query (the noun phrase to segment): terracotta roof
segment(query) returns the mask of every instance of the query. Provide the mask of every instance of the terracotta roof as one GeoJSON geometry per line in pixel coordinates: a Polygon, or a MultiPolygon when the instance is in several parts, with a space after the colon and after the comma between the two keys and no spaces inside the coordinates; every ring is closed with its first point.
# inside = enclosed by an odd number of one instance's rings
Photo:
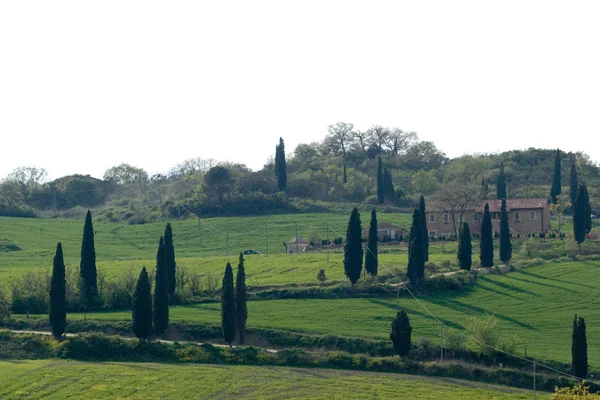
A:
{"type": "Polygon", "coordinates": [[[377,225],[377,229],[380,230],[386,229],[395,230],[406,230],[402,227],[398,226],[392,224],[388,222],[382,222],[377,225]]]}
{"type": "MultiPolygon", "coordinates": [[[[527,199],[507,199],[506,202],[508,211],[522,209],[537,209],[546,208],[548,205],[548,200],[543,198],[531,198],[527,199]]],[[[485,203],[488,203],[491,212],[500,212],[501,208],[501,200],[493,199],[491,200],[482,200],[468,205],[465,209],[465,211],[470,211],[483,212],[485,203]]],[[[440,212],[445,210],[440,203],[432,203],[426,205],[426,212],[440,212]]]]}

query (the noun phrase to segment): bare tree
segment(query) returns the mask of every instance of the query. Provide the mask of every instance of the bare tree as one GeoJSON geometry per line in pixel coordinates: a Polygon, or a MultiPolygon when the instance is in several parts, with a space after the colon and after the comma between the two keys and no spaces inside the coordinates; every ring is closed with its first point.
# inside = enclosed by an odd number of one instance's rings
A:
{"type": "Polygon", "coordinates": [[[14,169],[6,178],[6,180],[11,182],[18,183],[27,187],[30,188],[38,186],[46,182],[47,178],[47,170],[43,168],[39,168],[32,166],[21,166],[14,169]]]}
{"type": "Polygon", "coordinates": [[[340,122],[328,126],[328,137],[333,148],[332,149],[335,155],[341,154],[345,161],[348,150],[352,143],[354,137],[352,134],[353,128],[353,124],[344,122],[340,122]]]}
{"type": "Polygon", "coordinates": [[[363,131],[354,131],[352,132],[353,138],[353,149],[358,150],[359,154],[364,154],[365,151],[367,147],[367,133],[363,131]]]}
{"type": "Polygon", "coordinates": [[[391,131],[386,127],[378,125],[374,125],[366,132],[368,145],[377,149],[377,154],[382,155],[385,148],[390,148],[391,144],[391,131]]]}
{"type": "Polygon", "coordinates": [[[389,136],[389,140],[387,144],[387,147],[391,153],[395,155],[402,154],[406,154],[411,147],[418,142],[418,135],[414,132],[405,132],[398,128],[393,128],[389,136]]]}

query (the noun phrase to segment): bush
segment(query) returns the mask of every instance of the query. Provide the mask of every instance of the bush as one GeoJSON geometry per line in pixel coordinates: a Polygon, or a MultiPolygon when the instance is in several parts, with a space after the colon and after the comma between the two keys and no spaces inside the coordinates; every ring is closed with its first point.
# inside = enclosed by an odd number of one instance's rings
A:
{"type": "Polygon", "coordinates": [[[10,319],[11,311],[11,304],[7,294],[4,288],[0,286],[0,324],[3,324],[10,319]]]}

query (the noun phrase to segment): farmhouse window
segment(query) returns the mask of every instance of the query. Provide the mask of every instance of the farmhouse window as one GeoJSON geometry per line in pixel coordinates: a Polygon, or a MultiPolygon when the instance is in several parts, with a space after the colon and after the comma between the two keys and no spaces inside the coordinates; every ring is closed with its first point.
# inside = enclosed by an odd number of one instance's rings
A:
{"type": "Polygon", "coordinates": [[[428,231],[428,235],[431,237],[436,236],[437,234],[437,230],[430,230],[432,231],[428,231]]]}
{"type": "Polygon", "coordinates": [[[475,213],[476,214],[473,214],[472,220],[475,221],[479,221],[479,214],[475,213]]]}
{"type": "Polygon", "coordinates": [[[443,222],[445,223],[449,223],[449,215],[448,213],[444,213],[443,216],[443,222]]]}
{"type": "Polygon", "coordinates": [[[530,211],[529,214],[529,220],[536,220],[537,218],[536,212],[534,211],[530,211]]]}
{"type": "Polygon", "coordinates": [[[429,217],[429,222],[431,223],[435,223],[435,214],[430,214],[429,217]]]}
{"type": "Polygon", "coordinates": [[[514,221],[519,221],[521,220],[520,213],[521,212],[514,212],[514,221]]]}

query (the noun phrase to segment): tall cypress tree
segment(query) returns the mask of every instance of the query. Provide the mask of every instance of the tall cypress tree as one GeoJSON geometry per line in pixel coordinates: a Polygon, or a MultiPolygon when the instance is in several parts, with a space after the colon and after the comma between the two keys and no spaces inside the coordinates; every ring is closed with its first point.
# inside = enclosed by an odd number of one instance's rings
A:
{"type": "Polygon", "coordinates": [[[230,263],[228,261],[225,271],[222,283],[221,306],[222,328],[224,341],[231,346],[231,344],[234,340],[236,332],[236,310],[235,308],[236,304],[232,268],[230,263]]]}
{"type": "Polygon", "coordinates": [[[49,316],[49,320],[52,332],[55,338],[60,338],[66,330],[66,310],[67,306],[66,295],[66,278],[62,247],[60,241],[57,245],[56,253],[54,258],[49,297],[50,307],[49,316]]]}
{"type": "Polygon", "coordinates": [[[359,280],[362,269],[363,252],[362,243],[362,238],[360,214],[357,208],[353,208],[348,224],[346,240],[344,247],[344,272],[353,285],[359,280]]]}
{"type": "Polygon", "coordinates": [[[587,344],[585,321],[583,317],[578,317],[576,314],[573,322],[572,341],[571,351],[572,353],[572,373],[576,376],[582,379],[586,379],[588,372],[588,367],[587,344]]]}
{"type": "Polygon", "coordinates": [[[429,238],[426,217],[426,207],[424,197],[422,194],[420,197],[419,209],[421,218],[421,224],[423,236],[423,246],[424,260],[426,263],[429,259],[428,256],[428,252],[429,244],[428,246],[429,238]]]}
{"type": "Polygon", "coordinates": [[[245,271],[243,253],[240,253],[237,273],[235,290],[236,316],[236,324],[239,335],[239,340],[240,344],[243,344],[245,339],[247,315],[247,293],[245,279],[245,271]]]}
{"type": "Polygon", "coordinates": [[[488,184],[485,179],[485,178],[482,177],[480,193],[480,196],[482,200],[488,199],[489,195],[489,188],[488,184]]]}
{"type": "Polygon", "coordinates": [[[551,191],[550,196],[551,194],[551,200],[553,204],[557,204],[557,198],[561,193],[561,166],[560,151],[558,148],[555,155],[554,168],[553,177],[551,191]]]}
{"type": "Polygon", "coordinates": [[[373,277],[377,276],[378,268],[378,245],[377,224],[377,220],[376,211],[374,208],[372,211],[370,224],[367,244],[367,248],[365,254],[365,266],[366,272],[373,276],[373,277]]]}
{"type": "Polygon", "coordinates": [[[383,175],[383,181],[384,201],[391,204],[395,203],[395,189],[393,183],[391,172],[385,167],[383,175]]]}
{"type": "Polygon", "coordinates": [[[170,223],[167,222],[164,235],[165,254],[167,269],[168,283],[168,287],[169,295],[171,295],[175,292],[176,286],[176,264],[172,230],[170,223]]]}
{"type": "Polygon", "coordinates": [[[583,194],[583,202],[585,209],[585,231],[586,233],[590,233],[592,229],[591,206],[590,207],[589,196],[588,191],[585,182],[582,182],[583,194]]]}
{"type": "Polygon", "coordinates": [[[497,199],[500,199],[507,198],[506,177],[505,178],[504,168],[504,164],[505,163],[501,162],[500,171],[497,180],[497,199]]]}
{"type": "Polygon", "coordinates": [[[400,310],[392,322],[390,337],[395,352],[402,357],[408,355],[411,345],[411,336],[412,328],[408,316],[404,310],[400,310]]]}
{"type": "Polygon", "coordinates": [[[163,237],[161,235],[160,239],[156,259],[155,284],[154,292],[153,319],[154,330],[156,334],[162,334],[166,332],[168,327],[169,311],[168,278],[168,274],[166,258],[166,250],[163,237]]]}
{"type": "Polygon", "coordinates": [[[287,184],[287,171],[285,151],[284,141],[280,136],[280,140],[278,148],[278,155],[276,159],[277,169],[278,186],[280,191],[285,191],[287,184]]]}
{"type": "Polygon", "coordinates": [[[152,305],[152,297],[149,277],[145,267],[143,267],[138,278],[136,285],[132,303],[132,328],[135,335],[140,339],[147,339],[151,336],[153,328],[152,323],[153,312],[152,305]]]}
{"type": "Polygon", "coordinates": [[[420,212],[418,209],[414,209],[409,239],[410,240],[409,251],[409,257],[407,269],[407,276],[415,287],[419,286],[422,278],[424,277],[424,265],[423,238],[420,212]]]}
{"type": "Polygon", "coordinates": [[[346,162],[344,159],[343,172],[343,184],[345,185],[347,182],[347,169],[346,162]]]}
{"type": "Polygon", "coordinates": [[[510,237],[509,223],[507,210],[506,207],[506,200],[502,199],[501,207],[500,226],[500,259],[506,264],[508,264],[512,257],[512,247],[510,237]]]}
{"type": "Polygon", "coordinates": [[[275,163],[274,167],[275,171],[275,176],[278,176],[279,172],[279,157],[280,153],[279,149],[279,145],[276,145],[275,156],[275,163]]]}
{"type": "Polygon", "coordinates": [[[579,250],[581,247],[581,243],[585,242],[587,220],[586,215],[590,206],[586,204],[586,190],[583,184],[579,186],[578,193],[573,206],[573,227],[574,237],[575,241],[579,244],[579,250]]]}
{"type": "Polygon", "coordinates": [[[377,176],[377,197],[379,204],[383,204],[385,200],[384,179],[383,167],[383,163],[381,157],[381,156],[378,157],[377,176]]]}
{"type": "Polygon", "coordinates": [[[570,183],[569,181],[570,187],[570,197],[572,208],[574,207],[575,201],[577,195],[578,189],[578,178],[576,161],[576,157],[574,154],[571,158],[570,183]]]}
{"type": "Polygon", "coordinates": [[[464,222],[459,234],[459,243],[457,255],[457,258],[459,262],[460,269],[470,271],[472,264],[472,251],[471,234],[469,226],[467,222],[464,222]]]}
{"type": "Polygon", "coordinates": [[[97,282],[96,258],[94,240],[94,232],[92,222],[92,218],[90,210],[88,210],[86,215],[83,232],[80,267],[81,285],[81,293],[85,307],[94,304],[98,293],[97,282]]]}
{"type": "Polygon", "coordinates": [[[481,226],[480,245],[480,262],[482,267],[491,267],[494,265],[493,260],[493,245],[492,226],[491,217],[489,209],[489,206],[486,202],[484,209],[484,213],[481,226]]]}

